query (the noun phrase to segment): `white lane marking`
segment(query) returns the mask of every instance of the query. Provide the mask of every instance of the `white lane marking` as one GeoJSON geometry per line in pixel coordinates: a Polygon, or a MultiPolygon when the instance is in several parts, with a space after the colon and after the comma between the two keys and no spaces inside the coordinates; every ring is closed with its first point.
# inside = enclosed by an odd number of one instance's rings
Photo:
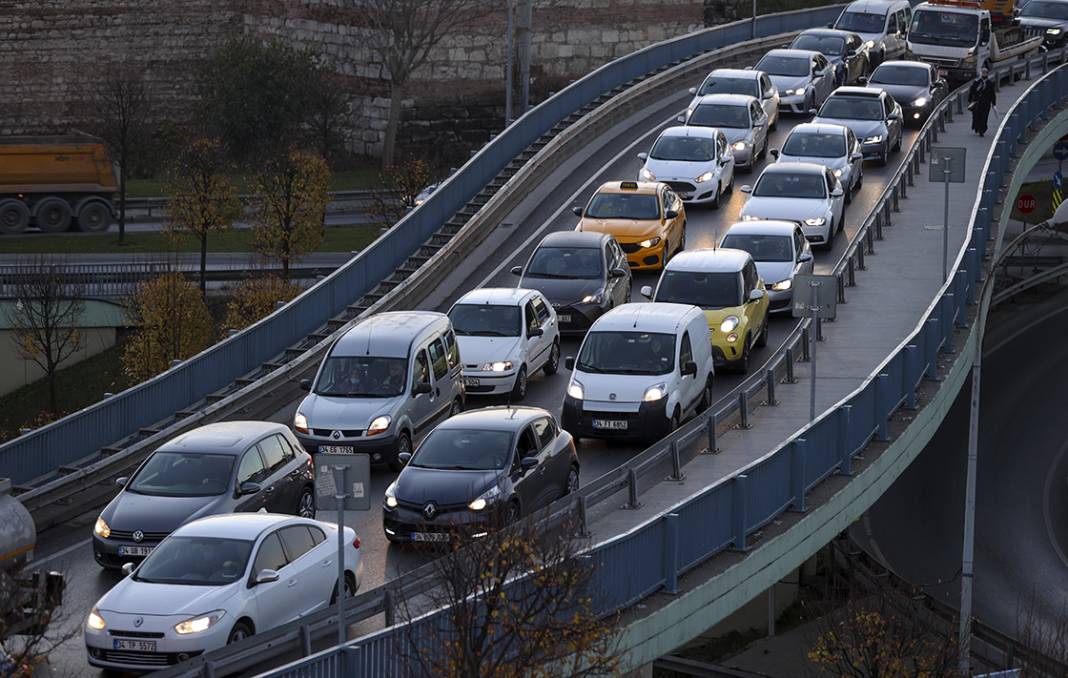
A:
{"type": "Polygon", "coordinates": [[[79,549],[83,549],[92,543],[91,537],[74,544],[54,553],[39,559],[28,565],[26,569],[33,569],[43,564],[66,555],[79,549]]]}

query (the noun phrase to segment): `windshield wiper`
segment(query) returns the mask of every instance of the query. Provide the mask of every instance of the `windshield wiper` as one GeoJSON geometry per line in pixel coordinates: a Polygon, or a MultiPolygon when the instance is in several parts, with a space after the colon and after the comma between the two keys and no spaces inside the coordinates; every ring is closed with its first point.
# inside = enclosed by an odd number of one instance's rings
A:
{"type": "Polygon", "coordinates": [[[512,336],[518,336],[513,334],[509,334],[505,332],[496,331],[492,330],[479,330],[468,334],[475,336],[499,336],[503,337],[512,336]]]}
{"type": "Polygon", "coordinates": [[[528,276],[529,275],[533,277],[543,278],[564,279],[570,279],[576,277],[571,275],[563,274],[556,274],[536,272],[528,272],[528,276]]]}
{"type": "Polygon", "coordinates": [[[584,372],[593,373],[605,373],[605,371],[599,368],[593,366],[579,363],[578,369],[584,372]]]}

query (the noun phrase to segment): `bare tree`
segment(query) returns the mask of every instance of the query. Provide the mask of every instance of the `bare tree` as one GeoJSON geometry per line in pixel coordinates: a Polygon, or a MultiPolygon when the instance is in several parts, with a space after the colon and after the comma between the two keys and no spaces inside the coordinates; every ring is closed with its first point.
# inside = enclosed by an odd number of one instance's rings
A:
{"type": "Polygon", "coordinates": [[[119,167],[119,242],[124,241],[126,218],[126,187],[131,165],[131,154],[136,145],[142,142],[149,110],[149,101],[146,91],[143,71],[136,65],[125,62],[109,64],[98,79],[97,94],[94,104],[96,132],[108,146],[119,167]]]}
{"type": "Polygon", "coordinates": [[[0,676],[7,678],[30,678],[39,665],[46,662],[49,654],[71,639],[81,634],[81,624],[64,623],[70,620],[61,610],[62,579],[46,574],[18,576],[0,569],[0,676]]]}
{"type": "Polygon", "coordinates": [[[386,168],[382,172],[379,180],[380,186],[371,193],[372,203],[368,214],[383,227],[388,228],[404,217],[415,206],[415,199],[423,189],[427,187],[431,180],[430,165],[423,159],[408,159],[386,168]]]}
{"type": "Polygon", "coordinates": [[[57,410],[56,391],[56,375],[59,369],[84,344],[79,321],[84,310],[83,287],[70,278],[61,259],[46,255],[33,257],[31,264],[24,266],[15,279],[14,290],[17,301],[10,315],[17,342],[17,350],[20,357],[35,363],[45,372],[49,388],[49,407],[54,414],[57,410]]]}
{"type": "Polygon", "coordinates": [[[342,123],[350,108],[351,96],[341,76],[337,73],[335,63],[326,59],[320,59],[309,74],[308,91],[306,97],[306,124],[310,132],[311,141],[321,156],[330,164],[337,159],[339,147],[344,147],[344,134],[342,123]]]}
{"type": "Polygon", "coordinates": [[[516,677],[593,676],[614,674],[619,666],[613,652],[619,628],[614,618],[601,618],[595,610],[590,585],[596,564],[582,554],[589,543],[578,536],[575,524],[569,521],[549,532],[530,519],[503,530],[490,530],[475,539],[470,529],[462,535],[467,544],[462,550],[434,560],[432,578],[440,585],[423,596],[417,605],[406,599],[398,606],[405,631],[399,636],[397,652],[408,676],[516,677]],[[421,617],[424,610],[442,609],[437,615],[421,617]]]}
{"type": "Polygon", "coordinates": [[[490,0],[359,0],[354,2],[369,30],[366,37],[368,45],[385,66],[390,86],[390,105],[383,150],[383,166],[388,167],[394,163],[398,127],[400,122],[402,102],[408,92],[407,85],[414,72],[426,62],[432,50],[444,39],[460,27],[468,24],[497,9],[499,4],[490,0]]]}

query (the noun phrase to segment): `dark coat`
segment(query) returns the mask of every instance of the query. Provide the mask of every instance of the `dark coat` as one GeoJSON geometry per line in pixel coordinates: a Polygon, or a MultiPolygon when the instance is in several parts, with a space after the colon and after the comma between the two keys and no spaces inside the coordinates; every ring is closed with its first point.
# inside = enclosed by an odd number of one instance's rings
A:
{"type": "Polygon", "coordinates": [[[988,127],[988,118],[991,107],[996,105],[996,94],[994,82],[990,78],[984,79],[980,77],[975,79],[970,86],[968,94],[969,107],[972,112],[972,129],[979,134],[984,134],[988,127]]]}

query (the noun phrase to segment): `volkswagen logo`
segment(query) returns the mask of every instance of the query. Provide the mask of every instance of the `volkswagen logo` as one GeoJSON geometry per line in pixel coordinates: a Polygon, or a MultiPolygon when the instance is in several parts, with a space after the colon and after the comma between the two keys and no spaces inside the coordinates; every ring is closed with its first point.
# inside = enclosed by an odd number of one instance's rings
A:
{"type": "Polygon", "coordinates": [[[616,400],[617,396],[617,394],[615,393],[610,393],[609,396],[609,400],[614,401],[616,400]]]}
{"type": "Polygon", "coordinates": [[[144,538],[144,534],[142,530],[137,530],[132,533],[132,537],[135,542],[141,542],[144,538]]]}
{"type": "Polygon", "coordinates": [[[428,502],[423,508],[422,512],[427,519],[433,519],[437,513],[437,509],[436,505],[432,502],[428,502]]]}
{"type": "Polygon", "coordinates": [[[143,617],[138,616],[140,617],[136,617],[133,621],[133,625],[137,628],[139,628],[143,625],[144,621],[143,617]]]}
{"type": "Polygon", "coordinates": [[[331,437],[335,440],[339,440],[343,437],[341,431],[336,430],[332,432],[331,437]]]}

